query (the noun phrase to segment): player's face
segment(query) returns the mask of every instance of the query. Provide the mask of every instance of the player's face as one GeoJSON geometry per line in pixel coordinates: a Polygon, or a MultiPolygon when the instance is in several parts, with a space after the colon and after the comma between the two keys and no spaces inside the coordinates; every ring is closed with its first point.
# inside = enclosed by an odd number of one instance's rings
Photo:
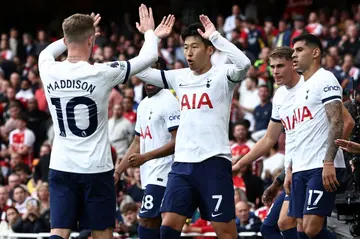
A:
{"type": "Polygon", "coordinates": [[[185,39],[184,46],[184,54],[185,56],[190,69],[193,71],[198,72],[200,71],[209,63],[211,54],[213,53],[213,47],[209,46],[206,46],[203,41],[198,37],[190,36],[185,39]]]}
{"type": "Polygon", "coordinates": [[[293,58],[293,65],[295,70],[299,72],[304,72],[308,70],[312,64],[314,60],[315,57],[316,59],[319,55],[318,49],[316,48],[310,47],[304,43],[306,42],[304,41],[298,41],[293,45],[294,52],[292,56],[293,58]]]}
{"type": "Polygon", "coordinates": [[[158,92],[162,89],[158,87],[147,83],[145,85],[145,90],[148,96],[150,97],[158,93],[158,92]]]}
{"type": "Polygon", "coordinates": [[[270,65],[271,71],[273,75],[275,81],[277,85],[282,86],[280,85],[285,85],[290,82],[293,71],[294,71],[293,66],[293,61],[289,60],[287,60],[284,58],[270,58],[270,65]]]}

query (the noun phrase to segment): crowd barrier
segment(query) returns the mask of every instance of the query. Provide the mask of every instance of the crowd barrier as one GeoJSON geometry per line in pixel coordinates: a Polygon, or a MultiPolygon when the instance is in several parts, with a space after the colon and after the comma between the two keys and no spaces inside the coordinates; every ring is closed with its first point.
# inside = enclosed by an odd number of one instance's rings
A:
{"type": "MultiPolygon", "coordinates": [[[[32,233],[17,233],[1,234],[0,232],[0,239],[14,239],[29,238],[42,239],[50,237],[50,233],[40,233],[36,234],[32,233]]],[[[182,233],[181,236],[184,237],[193,237],[197,236],[208,237],[215,237],[216,235],[215,233],[211,232],[209,233],[200,234],[198,233],[182,233]]],[[[242,232],[238,234],[241,237],[250,237],[257,236],[261,237],[261,233],[251,232],[242,232]]],[[[79,235],[79,233],[73,232],[75,233],[71,233],[70,238],[73,239],[77,238],[79,235]]],[[[118,233],[114,233],[114,237],[118,237],[120,236],[118,233]]]]}

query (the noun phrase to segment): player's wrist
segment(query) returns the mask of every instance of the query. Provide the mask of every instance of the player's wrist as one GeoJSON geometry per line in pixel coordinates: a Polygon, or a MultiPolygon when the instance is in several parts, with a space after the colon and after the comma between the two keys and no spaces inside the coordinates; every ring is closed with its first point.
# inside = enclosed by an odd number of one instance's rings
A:
{"type": "Polygon", "coordinates": [[[209,40],[211,41],[217,38],[220,34],[217,30],[213,31],[209,36],[209,40]]]}

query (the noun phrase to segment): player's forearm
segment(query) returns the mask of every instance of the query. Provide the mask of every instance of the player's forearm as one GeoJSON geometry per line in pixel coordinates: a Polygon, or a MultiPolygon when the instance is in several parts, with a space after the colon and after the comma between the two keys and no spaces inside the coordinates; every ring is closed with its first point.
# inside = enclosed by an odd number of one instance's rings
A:
{"type": "Polygon", "coordinates": [[[139,55],[129,60],[131,67],[130,72],[130,76],[134,75],[146,69],[156,62],[158,58],[158,53],[157,38],[152,30],[148,30],[144,35],[145,39],[144,43],[139,53],[139,55]]]}
{"type": "Polygon", "coordinates": [[[67,47],[64,42],[64,38],[62,38],[52,43],[45,48],[40,54],[39,59],[44,54],[49,54],[55,59],[63,53],[64,53],[67,48],[67,47]]]}
{"type": "Polygon", "coordinates": [[[149,68],[146,69],[136,74],[136,78],[137,77],[143,81],[156,86],[163,88],[165,88],[163,79],[161,73],[161,71],[156,69],[153,69],[149,67],[149,68]]]}
{"type": "Polygon", "coordinates": [[[348,110],[343,106],[343,119],[344,123],[343,132],[343,139],[349,139],[352,133],[352,131],[355,125],[355,122],[352,117],[348,110]]]}
{"type": "Polygon", "coordinates": [[[284,182],[286,173],[286,169],[284,169],[281,173],[281,174],[277,176],[273,183],[274,183],[278,186],[282,186],[284,182]]]}
{"type": "Polygon", "coordinates": [[[212,43],[214,46],[216,48],[222,52],[224,52],[231,62],[235,65],[238,70],[244,72],[244,76],[249,69],[251,65],[251,62],[247,56],[238,48],[233,44],[223,37],[221,36],[219,32],[216,31],[211,34],[209,38],[212,43]]]}
{"type": "Polygon", "coordinates": [[[131,166],[128,159],[129,159],[130,155],[131,155],[134,153],[139,153],[140,151],[140,146],[139,144],[135,139],[132,144],[130,146],[126,153],[116,168],[116,172],[120,174],[120,175],[123,173],[131,166]]]}
{"type": "Polygon", "coordinates": [[[170,155],[174,154],[175,148],[175,138],[172,138],[168,143],[159,148],[152,151],[150,151],[146,153],[145,154],[147,161],[158,158],[165,157],[169,155],[170,155]]]}
{"type": "Polygon", "coordinates": [[[269,137],[265,136],[259,140],[250,151],[250,152],[245,155],[237,164],[239,164],[240,161],[242,165],[248,165],[250,164],[262,156],[269,152],[269,151],[276,143],[277,142],[269,137]]]}
{"type": "Polygon", "coordinates": [[[336,154],[338,150],[338,146],[335,144],[335,140],[341,138],[343,135],[343,130],[344,124],[342,116],[342,102],[340,101],[334,101],[325,105],[325,110],[330,124],[328,136],[328,146],[326,154],[324,161],[327,162],[333,162],[335,158],[336,154]]]}

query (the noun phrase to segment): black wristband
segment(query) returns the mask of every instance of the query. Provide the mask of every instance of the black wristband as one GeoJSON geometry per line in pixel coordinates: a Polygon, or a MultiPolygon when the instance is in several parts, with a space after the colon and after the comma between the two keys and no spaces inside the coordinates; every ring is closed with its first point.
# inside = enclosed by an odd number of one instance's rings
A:
{"type": "Polygon", "coordinates": [[[277,175],[276,181],[281,185],[283,185],[285,178],[285,168],[278,177],[277,175]]]}

